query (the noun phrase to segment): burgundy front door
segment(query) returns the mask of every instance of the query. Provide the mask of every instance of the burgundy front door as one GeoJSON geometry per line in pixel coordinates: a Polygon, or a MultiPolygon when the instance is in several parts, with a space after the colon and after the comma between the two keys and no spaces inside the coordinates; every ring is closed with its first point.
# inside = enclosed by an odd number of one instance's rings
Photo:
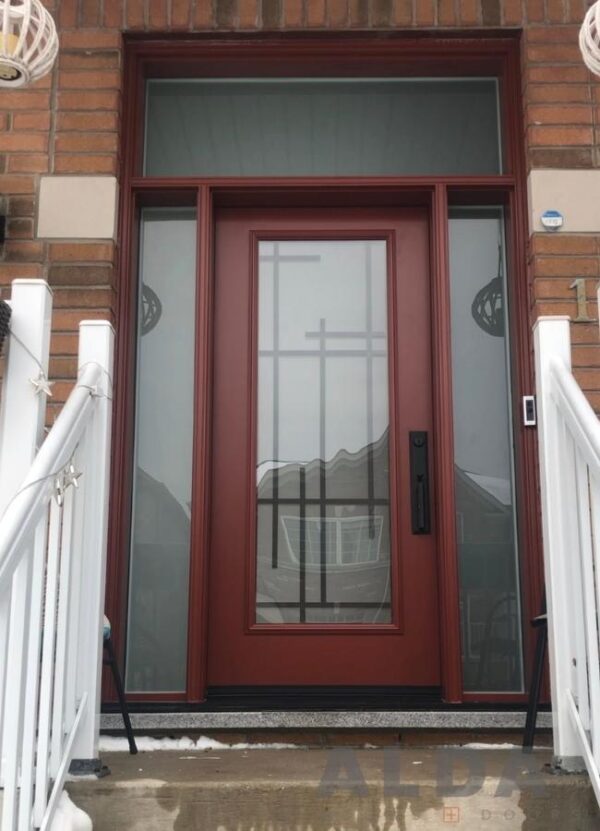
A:
{"type": "Polygon", "coordinates": [[[440,684],[436,545],[431,474],[435,442],[432,434],[431,343],[428,214],[425,209],[320,209],[268,210],[228,208],[216,213],[216,244],[212,509],[209,575],[209,686],[248,685],[366,685],[427,686],[440,684]]]}

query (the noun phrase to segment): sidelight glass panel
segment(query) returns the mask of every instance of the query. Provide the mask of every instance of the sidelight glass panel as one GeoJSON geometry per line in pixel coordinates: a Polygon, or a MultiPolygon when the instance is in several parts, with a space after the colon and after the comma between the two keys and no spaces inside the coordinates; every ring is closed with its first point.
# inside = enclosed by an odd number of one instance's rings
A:
{"type": "Polygon", "coordinates": [[[130,588],[127,642],[126,685],[128,691],[179,692],[186,688],[187,617],[188,611],[193,420],[196,241],[196,217],[194,209],[145,209],[142,214],[141,225],[136,403],[136,435],[130,568],[130,588]]]}
{"type": "Polygon", "coordinates": [[[268,78],[226,79],[155,79],[147,82],[145,176],[249,176],[494,174],[502,172],[497,80],[488,78],[445,79],[433,78],[268,78]]]}
{"type": "Polygon", "coordinates": [[[450,214],[450,260],[456,504],[460,583],[464,684],[466,691],[517,692],[523,689],[521,621],[514,482],[510,371],[507,324],[507,290],[504,248],[504,221],[502,209],[491,208],[453,209],[450,214]]]}
{"type": "Polygon", "coordinates": [[[380,240],[270,241],[259,243],[257,489],[257,579],[256,618],[258,623],[387,623],[391,622],[390,559],[388,350],[386,242],[380,240]]]}

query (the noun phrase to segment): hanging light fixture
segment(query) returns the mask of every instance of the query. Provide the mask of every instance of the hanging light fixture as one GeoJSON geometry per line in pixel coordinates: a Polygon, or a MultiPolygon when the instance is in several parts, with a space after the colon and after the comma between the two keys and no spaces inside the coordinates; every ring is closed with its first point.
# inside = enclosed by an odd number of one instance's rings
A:
{"type": "Polygon", "coordinates": [[[588,10],[586,14],[580,31],[579,40],[580,49],[585,64],[595,75],[600,75],[600,3],[596,1],[588,10]]]}
{"type": "Polygon", "coordinates": [[[47,74],[51,69],[58,51],[58,38],[54,21],[52,17],[39,0],[0,0],[0,87],[16,88],[32,83],[47,74]]]}

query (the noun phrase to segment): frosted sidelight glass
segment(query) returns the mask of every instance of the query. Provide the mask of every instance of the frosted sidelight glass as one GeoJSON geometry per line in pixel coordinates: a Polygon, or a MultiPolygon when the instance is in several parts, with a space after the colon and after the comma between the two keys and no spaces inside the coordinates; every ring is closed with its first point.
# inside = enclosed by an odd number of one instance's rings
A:
{"type": "Polygon", "coordinates": [[[496,79],[434,79],[265,78],[261,79],[160,79],[147,81],[145,174],[151,176],[254,176],[496,174],[501,172],[500,130],[496,79]]]}
{"type": "Polygon", "coordinates": [[[460,579],[464,687],[466,691],[517,692],[523,689],[521,621],[514,479],[511,394],[507,320],[507,297],[502,210],[494,208],[454,209],[450,214],[450,259],[456,510],[460,579]]]}
{"type": "Polygon", "coordinates": [[[386,242],[379,240],[330,240],[259,242],[259,263],[257,471],[257,578],[256,619],[258,623],[390,623],[390,548],[388,352],[386,242]]]}
{"type": "Polygon", "coordinates": [[[140,253],[139,302],[137,345],[135,460],[129,585],[129,611],[127,641],[126,686],[128,691],[183,692],[186,686],[187,621],[188,611],[193,421],[196,246],[196,218],[194,209],[147,209],[142,212],[140,253]]]}

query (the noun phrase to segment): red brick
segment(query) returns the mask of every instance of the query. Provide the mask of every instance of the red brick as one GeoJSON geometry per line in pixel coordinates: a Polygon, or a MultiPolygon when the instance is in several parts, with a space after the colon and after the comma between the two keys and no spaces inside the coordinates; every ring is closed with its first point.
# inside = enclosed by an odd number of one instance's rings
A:
{"type": "Polygon", "coordinates": [[[328,20],[330,26],[340,28],[347,26],[349,13],[348,0],[328,0],[327,4],[328,20]]]}
{"type": "Polygon", "coordinates": [[[101,22],[100,16],[101,10],[101,4],[96,0],[80,0],[80,25],[83,27],[97,27],[101,22]]]}
{"type": "Polygon", "coordinates": [[[171,0],[171,28],[180,30],[189,29],[190,27],[190,21],[191,3],[187,0],[171,0]]]}
{"type": "Polygon", "coordinates": [[[38,130],[47,132],[50,128],[50,112],[18,112],[13,115],[12,126],[13,130],[38,130]]]}
{"type": "Polygon", "coordinates": [[[565,0],[546,0],[546,20],[552,23],[560,23],[564,22],[567,16],[565,6],[566,5],[565,0]]]}
{"type": "Polygon", "coordinates": [[[574,365],[578,367],[592,366],[596,368],[600,366],[600,345],[591,346],[574,346],[572,350],[572,356],[574,365]]]}
{"type": "Polygon", "coordinates": [[[104,25],[106,28],[121,29],[124,25],[124,4],[123,0],[104,0],[104,25]]]}
{"type": "MultiPolygon", "coordinates": [[[[542,299],[572,300],[575,296],[575,289],[571,287],[573,283],[573,279],[569,277],[565,279],[551,278],[553,279],[536,279],[533,284],[536,298],[542,299]]],[[[595,299],[596,293],[595,280],[588,280],[586,283],[586,295],[589,300],[595,299]]]]}
{"type": "Polygon", "coordinates": [[[594,277],[598,276],[599,270],[599,262],[597,257],[568,257],[554,256],[550,257],[536,256],[534,263],[534,272],[537,277],[594,277]]]}
{"type": "Polygon", "coordinates": [[[8,165],[7,170],[11,173],[47,173],[49,170],[49,157],[45,154],[33,154],[11,154],[8,158],[8,165]]]}
{"type": "Polygon", "coordinates": [[[538,103],[549,102],[579,103],[585,102],[590,100],[590,91],[588,85],[565,84],[561,85],[555,84],[531,84],[527,87],[526,94],[527,101],[538,103]]]}
{"type": "Polygon", "coordinates": [[[393,0],[371,0],[371,25],[378,28],[390,26],[393,21],[393,0]]]}
{"type": "Polygon", "coordinates": [[[148,22],[149,28],[154,30],[159,29],[166,29],[168,20],[167,12],[168,10],[168,5],[167,0],[149,0],[148,7],[148,22]]]}
{"type": "Polygon", "coordinates": [[[544,43],[548,44],[555,43],[567,43],[577,44],[579,33],[579,26],[531,26],[526,29],[524,34],[526,41],[534,43],[544,43]]]}
{"type": "Polygon", "coordinates": [[[106,71],[61,71],[59,74],[59,88],[64,89],[83,89],[87,90],[110,89],[119,89],[121,82],[121,74],[118,70],[106,71]]]}
{"type": "Polygon", "coordinates": [[[588,145],[593,143],[593,132],[591,128],[566,126],[556,127],[540,127],[534,126],[529,128],[528,133],[530,145],[555,146],[561,146],[588,145]]]}
{"type": "Polygon", "coordinates": [[[117,110],[119,106],[119,93],[114,91],[99,92],[93,91],[63,92],[59,93],[59,109],[64,110],[117,110]]]}
{"type": "Polygon", "coordinates": [[[571,168],[584,169],[591,167],[593,159],[592,154],[592,148],[575,147],[567,148],[543,147],[531,147],[528,156],[528,160],[532,168],[558,168],[567,169],[571,168]]]}
{"type": "Polygon", "coordinates": [[[48,147],[48,135],[44,133],[10,132],[0,133],[0,151],[33,152],[45,152],[48,147]]]}
{"type": "Polygon", "coordinates": [[[57,118],[57,129],[62,130],[87,131],[93,130],[96,131],[117,131],[119,119],[117,112],[59,112],[57,118]]]}
{"type": "Polygon", "coordinates": [[[7,261],[18,262],[42,262],[44,254],[44,246],[42,242],[34,241],[7,241],[5,244],[5,252],[7,261]]]}
{"type": "Polygon", "coordinates": [[[7,223],[7,237],[10,239],[33,239],[34,229],[33,219],[27,218],[19,218],[17,219],[9,219],[7,223]]]}
{"type": "Polygon", "coordinates": [[[324,26],[326,19],[326,7],[325,0],[306,0],[307,4],[306,12],[307,18],[307,25],[311,27],[320,26],[324,26]]]}
{"type": "Polygon", "coordinates": [[[8,201],[8,216],[15,217],[33,217],[35,213],[35,202],[33,196],[11,196],[8,201]]]}
{"type": "Polygon", "coordinates": [[[88,262],[112,262],[114,248],[113,243],[108,242],[102,243],[66,243],[58,242],[56,243],[51,243],[49,247],[50,261],[55,263],[64,262],[80,262],[84,263],[88,262]]]}
{"type": "Polygon", "coordinates": [[[50,349],[52,355],[77,355],[78,351],[78,334],[74,332],[72,333],[51,332],[50,349]]]}
{"type": "Polygon", "coordinates": [[[0,92],[0,110],[4,109],[11,112],[17,110],[44,110],[48,111],[50,108],[50,95],[46,92],[39,92],[31,90],[21,91],[5,91],[0,92]]]}
{"type": "Polygon", "coordinates": [[[105,69],[118,68],[120,65],[120,51],[96,51],[87,53],[79,52],[61,53],[59,57],[59,67],[61,70],[70,69],[80,70],[105,69]]]}
{"type": "Polygon", "coordinates": [[[435,13],[434,0],[416,0],[415,15],[415,22],[417,26],[432,26],[435,21],[435,13]]]}
{"type": "Polygon", "coordinates": [[[63,51],[69,50],[104,49],[108,49],[120,47],[121,43],[121,34],[119,31],[101,30],[78,30],[71,32],[63,32],[61,36],[61,47],[63,51]]]}
{"type": "Polygon", "coordinates": [[[567,63],[575,63],[579,64],[581,61],[581,55],[577,44],[534,44],[527,47],[527,59],[532,62],[536,63],[552,63],[556,64],[567,63]]]}
{"type": "Polygon", "coordinates": [[[527,20],[530,22],[544,22],[545,13],[544,0],[525,0],[526,4],[526,8],[527,20]]]}
{"type": "Polygon", "coordinates": [[[394,16],[393,21],[397,26],[404,27],[408,27],[413,25],[413,21],[414,5],[413,0],[395,0],[394,9],[394,16]]]}
{"type": "Polygon", "coordinates": [[[0,193],[4,195],[11,194],[29,194],[34,192],[34,181],[32,176],[14,176],[0,175],[0,193]]]}
{"type": "Polygon", "coordinates": [[[78,0],[61,0],[60,10],[58,20],[61,29],[74,28],[77,24],[78,0]]]}
{"type": "Polygon", "coordinates": [[[117,170],[117,158],[113,155],[95,155],[75,154],[73,155],[57,155],[55,159],[54,170],[56,173],[107,174],[116,174],[117,170]]]}
{"type": "Polygon", "coordinates": [[[48,278],[50,285],[55,286],[75,287],[88,286],[104,287],[113,285],[114,281],[114,268],[110,265],[79,265],[51,265],[48,278]]]}
{"type": "Polygon", "coordinates": [[[283,23],[283,4],[282,0],[261,0],[255,4],[252,0],[238,0],[238,28],[247,28],[256,26],[259,19],[264,30],[276,30],[282,27],[283,23]],[[256,18],[254,15],[256,11],[256,18]]]}
{"type": "Polygon", "coordinates": [[[79,308],[109,308],[113,306],[115,298],[115,292],[111,289],[85,288],[70,288],[66,289],[55,289],[53,292],[53,304],[54,308],[64,308],[68,309],[79,308]]]}
{"type": "Polygon", "coordinates": [[[131,29],[139,29],[145,27],[145,7],[144,0],[126,0],[126,28],[131,29]]]}
{"type": "Polygon", "coordinates": [[[44,266],[40,263],[34,263],[0,262],[0,281],[10,280],[20,278],[42,278],[44,275],[44,266]]]}
{"type": "Polygon", "coordinates": [[[352,28],[357,28],[364,29],[368,27],[369,23],[369,4],[368,0],[348,0],[349,11],[348,26],[352,28]]]}
{"type": "Polygon", "coordinates": [[[481,5],[480,0],[462,0],[459,4],[460,24],[467,26],[481,24],[481,17],[480,13],[481,9],[481,5]]]}
{"type": "Polygon", "coordinates": [[[116,133],[95,133],[71,132],[69,133],[58,133],[56,137],[55,147],[57,152],[84,152],[88,153],[107,152],[116,152],[118,147],[118,137],[116,133]]]}
{"type": "Polygon", "coordinates": [[[304,24],[304,11],[303,0],[283,0],[284,27],[297,27],[304,24]]]}
{"type": "Polygon", "coordinates": [[[59,309],[54,312],[53,317],[53,327],[55,331],[76,331],[81,320],[86,319],[110,319],[111,315],[111,310],[107,308],[105,309],[87,309],[75,310],[59,309]]]}
{"type": "Polygon", "coordinates": [[[194,16],[194,28],[201,29],[206,29],[211,28],[215,25],[212,1],[207,0],[197,0],[194,16]]]}
{"type": "Polygon", "coordinates": [[[588,73],[585,66],[579,65],[575,66],[531,66],[527,68],[526,75],[528,81],[532,82],[549,83],[559,85],[571,83],[588,83],[588,73]]]}
{"type": "Polygon", "coordinates": [[[591,235],[574,235],[563,233],[557,234],[537,233],[532,235],[531,242],[532,252],[542,254],[582,255],[589,254],[596,254],[599,252],[598,241],[598,237],[591,235]]]}
{"type": "Polygon", "coordinates": [[[569,125],[588,124],[592,124],[592,108],[583,106],[530,106],[527,111],[528,122],[538,124],[569,125]]]}
{"type": "Polygon", "coordinates": [[[503,13],[503,24],[509,26],[517,26],[522,24],[524,15],[523,8],[523,0],[504,0],[502,7],[503,13]]]}

